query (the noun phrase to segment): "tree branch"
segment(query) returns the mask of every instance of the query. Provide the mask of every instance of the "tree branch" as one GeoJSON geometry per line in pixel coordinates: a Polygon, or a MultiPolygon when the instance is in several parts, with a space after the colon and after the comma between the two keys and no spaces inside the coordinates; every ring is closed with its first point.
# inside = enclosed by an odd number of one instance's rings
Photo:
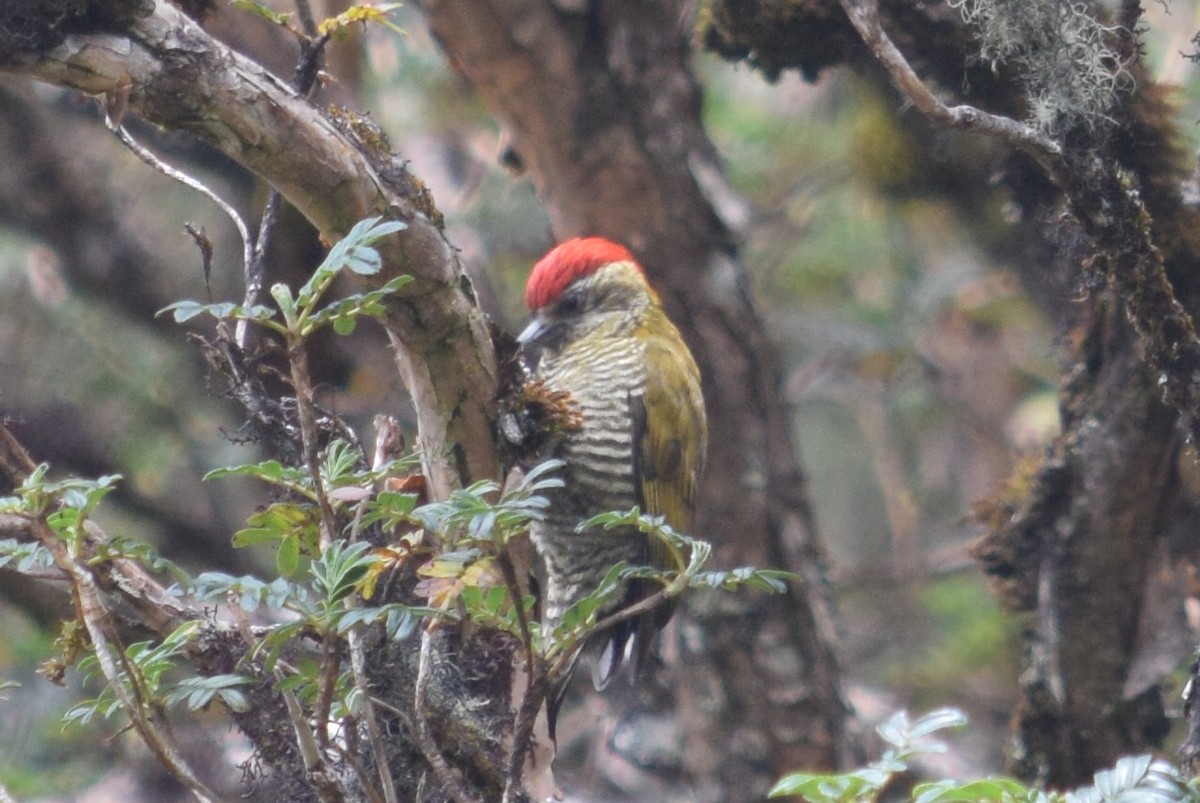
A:
{"type": "Polygon", "coordinates": [[[994,135],[1030,154],[1053,176],[1062,176],[1062,150],[1059,144],[1032,126],[1001,115],[992,114],[969,105],[948,106],[941,102],[918,76],[881,26],[876,0],[838,0],[863,41],[885,69],[901,93],[932,121],[942,126],[994,135]]]}
{"type": "MultiPolygon", "coordinates": [[[[34,534],[53,556],[57,565],[70,577],[74,591],[79,617],[86,629],[102,672],[109,686],[117,697],[134,727],[162,765],[202,803],[219,803],[219,799],[198,779],[181,754],[168,729],[159,727],[147,713],[145,702],[131,696],[123,681],[110,649],[115,649],[120,656],[120,645],[110,648],[110,615],[104,605],[102,593],[91,573],[71,555],[65,542],[42,521],[32,522],[34,534]]],[[[136,691],[137,685],[136,672],[127,665],[126,672],[136,691]]]]}
{"type": "Polygon", "coordinates": [[[420,445],[433,497],[442,498],[464,481],[499,475],[491,424],[496,375],[494,355],[486,327],[458,258],[442,234],[440,216],[422,186],[405,171],[399,158],[357,142],[282,81],[215,40],[170,3],[159,0],[150,15],[136,19],[126,33],[72,34],[49,52],[20,54],[2,69],[92,94],[128,93],[127,110],[163,127],[191,132],[264,178],[316,226],[326,240],[335,241],[359,220],[377,213],[407,222],[409,228],[378,245],[387,269],[375,280],[381,283],[402,272],[415,279],[390,305],[385,321],[401,377],[414,401],[420,432],[420,445]]]}
{"type": "Polygon", "coordinates": [[[1115,160],[1079,159],[1069,164],[1061,144],[1031,126],[967,106],[946,107],[924,84],[880,26],[876,0],[838,0],[864,42],[889,73],[900,92],[936,124],[991,134],[1033,156],[1063,193],[1100,248],[1092,267],[1102,269],[1106,281],[1125,300],[1130,320],[1148,346],[1145,357],[1150,368],[1160,376],[1164,399],[1176,410],[1194,442],[1200,435],[1200,344],[1192,316],[1177,299],[1165,270],[1163,256],[1152,237],[1152,220],[1130,173],[1115,160]]]}
{"type": "Polygon", "coordinates": [[[413,719],[410,723],[413,737],[426,760],[446,791],[456,803],[480,803],[469,789],[460,772],[447,762],[429,727],[427,697],[431,679],[431,665],[433,649],[430,628],[426,626],[422,628],[417,677],[415,684],[413,719]]]}

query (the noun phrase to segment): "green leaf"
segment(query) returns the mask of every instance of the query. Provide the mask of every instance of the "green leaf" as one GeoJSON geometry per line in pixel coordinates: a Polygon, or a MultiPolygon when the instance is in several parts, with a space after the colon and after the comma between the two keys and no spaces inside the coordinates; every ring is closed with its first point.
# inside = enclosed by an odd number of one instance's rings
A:
{"type": "Polygon", "coordinates": [[[318,513],[311,505],[288,502],[276,502],[265,509],[254,513],[247,520],[248,527],[238,532],[234,537],[234,546],[242,547],[282,540],[294,536],[310,541],[316,538],[318,523],[318,513]]]}
{"type": "Polygon", "coordinates": [[[273,543],[282,540],[282,534],[274,529],[262,528],[246,528],[237,532],[232,539],[232,543],[235,548],[244,548],[269,543],[273,543]]]}
{"type": "Polygon", "coordinates": [[[291,13],[279,13],[267,6],[250,0],[230,0],[230,4],[235,7],[257,15],[275,24],[286,27],[291,16],[291,13]]]}
{"type": "Polygon", "coordinates": [[[346,28],[355,23],[365,24],[371,22],[377,22],[403,35],[404,31],[387,19],[386,15],[401,6],[398,2],[393,4],[353,6],[334,17],[323,20],[318,27],[319,34],[327,34],[336,38],[342,34],[346,28]]]}
{"type": "Polygon", "coordinates": [[[909,742],[908,736],[910,725],[908,712],[901,710],[892,715],[889,719],[877,726],[876,730],[885,741],[897,747],[905,747],[909,742]]]}
{"type": "Polygon", "coordinates": [[[306,310],[316,303],[329,286],[334,276],[344,268],[363,275],[370,275],[378,272],[382,266],[382,261],[377,251],[370,247],[372,243],[388,235],[406,228],[407,224],[397,221],[384,221],[379,217],[369,217],[357,223],[346,236],[332,247],[321,264],[297,294],[297,304],[306,310]]]}
{"type": "Polygon", "coordinates": [[[956,708],[949,707],[937,709],[921,717],[911,725],[908,731],[909,740],[915,740],[941,730],[952,728],[960,728],[968,725],[968,719],[962,711],[956,708]]]}
{"type": "Polygon", "coordinates": [[[324,597],[326,605],[331,607],[345,599],[357,590],[357,584],[363,580],[372,564],[378,560],[370,551],[371,545],[363,541],[347,545],[342,542],[334,542],[326,548],[320,558],[314,561],[311,568],[314,590],[324,597]]]}
{"type": "Polygon", "coordinates": [[[311,476],[307,470],[302,468],[285,466],[276,460],[270,460],[259,463],[219,468],[210,471],[203,477],[204,481],[216,480],[233,476],[248,476],[297,493],[311,500],[315,500],[315,494],[312,488],[311,476]]]}
{"type": "Polygon", "coordinates": [[[477,586],[472,586],[468,585],[463,587],[459,595],[459,599],[464,606],[468,613],[482,609],[485,605],[483,600],[484,594],[483,589],[477,586]]]}
{"type": "Polygon", "coordinates": [[[780,780],[768,791],[768,797],[799,796],[810,803],[838,803],[855,799],[855,794],[862,791],[862,780],[850,775],[794,773],[780,780]]]}
{"type": "Polygon", "coordinates": [[[590,624],[600,607],[609,600],[618,589],[622,579],[628,570],[628,564],[622,561],[611,567],[603,579],[591,593],[574,604],[565,612],[560,623],[555,632],[560,635],[566,635],[572,631],[590,624]]]}
{"type": "Polygon", "coordinates": [[[332,323],[339,334],[348,334],[354,326],[347,322],[351,320],[356,322],[359,317],[380,317],[387,311],[382,301],[412,281],[412,277],[405,275],[394,278],[378,289],[366,293],[351,295],[346,297],[310,314],[302,331],[306,336],[327,323],[332,323]]]}
{"type": "Polygon", "coordinates": [[[182,323],[208,311],[208,305],[199,302],[186,300],[171,304],[163,308],[156,312],[156,317],[160,316],[168,312],[173,312],[173,316],[176,323],[182,323]]]}
{"type": "Polygon", "coordinates": [[[509,590],[507,586],[499,585],[488,590],[486,596],[484,603],[487,610],[498,615],[504,607],[509,602],[509,590]]]}
{"type": "Polygon", "coordinates": [[[300,554],[300,537],[296,533],[283,538],[276,556],[276,562],[277,570],[282,577],[293,577],[299,568],[300,554]]]}
{"type": "Polygon", "coordinates": [[[358,473],[358,469],[365,461],[359,448],[343,439],[335,439],[325,448],[320,469],[322,481],[325,485],[335,487],[347,484],[359,485],[369,480],[369,476],[358,473]]]}
{"type": "Polygon", "coordinates": [[[169,705],[185,704],[189,711],[197,711],[206,707],[215,699],[227,706],[231,711],[242,712],[249,709],[249,699],[237,687],[251,684],[251,680],[243,676],[232,674],[221,674],[207,677],[195,677],[182,680],[165,696],[165,702],[169,705]]]}
{"type": "Polygon", "coordinates": [[[285,472],[284,466],[277,460],[270,460],[259,463],[213,469],[203,476],[204,481],[232,476],[252,476],[266,481],[275,482],[284,478],[285,472]]]}
{"type": "Polygon", "coordinates": [[[993,778],[964,783],[953,781],[919,784],[913,789],[913,803],[1009,803],[1013,801],[1025,800],[1029,794],[1029,790],[1017,781],[1005,778],[993,778]]]}
{"type": "Polygon", "coordinates": [[[429,615],[437,615],[439,612],[426,609],[406,608],[402,606],[396,606],[389,613],[386,629],[390,637],[395,640],[405,640],[414,633],[419,622],[418,617],[415,613],[421,610],[429,610],[429,615]]]}
{"type": "Polygon", "coordinates": [[[18,572],[26,572],[48,568],[54,565],[54,558],[47,549],[38,542],[20,542],[14,539],[0,540],[0,568],[13,563],[18,572]]]}
{"type": "Polygon", "coordinates": [[[752,567],[741,567],[728,571],[715,571],[696,573],[688,583],[693,587],[703,587],[731,591],[746,587],[770,593],[784,593],[786,589],[785,581],[795,579],[794,573],[778,570],[756,569],[752,567]]]}
{"type": "Polygon", "coordinates": [[[276,302],[283,315],[285,323],[290,329],[295,323],[298,317],[297,310],[297,301],[292,295],[289,287],[284,283],[275,283],[270,289],[270,293],[272,297],[276,302]]]}
{"type": "Polygon", "coordinates": [[[375,249],[365,246],[360,246],[350,251],[346,256],[344,268],[360,275],[374,275],[382,269],[382,259],[375,249]]]}
{"type": "Polygon", "coordinates": [[[241,319],[259,322],[265,322],[274,317],[274,311],[265,305],[254,305],[250,307],[243,307],[231,302],[203,303],[191,300],[183,300],[169,305],[156,312],[156,317],[171,312],[176,323],[182,323],[201,315],[208,315],[218,320],[229,319],[241,319]]]}
{"type": "Polygon", "coordinates": [[[290,675],[281,679],[275,684],[275,688],[280,692],[295,692],[306,684],[311,683],[311,679],[300,674],[290,675]]]}
{"type": "Polygon", "coordinates": [[[393,491],[382,491],[374,499],[375,506],[393,516],[407,516],[414,510],[418,498],[416,494],[393,491]]]}
{"type": "Polygon", "coordinates": [[[336,334],[343,336],[347,336],[353,333],[357,326],[357,319],[351,315],[337,317],[333,321],[333,328],[336,334]]]}

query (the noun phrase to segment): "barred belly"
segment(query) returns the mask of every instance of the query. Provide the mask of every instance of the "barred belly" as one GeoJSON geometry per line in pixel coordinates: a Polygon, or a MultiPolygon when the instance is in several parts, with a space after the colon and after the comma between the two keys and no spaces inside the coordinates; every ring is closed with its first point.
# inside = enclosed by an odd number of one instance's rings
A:
{"type": "Polygon", "coordinates": [[[552,388],[569,391],[581,409],[583,427],[569,436],[554,455],[567,463],[560,473],[565,485],[552,493],[546,519],[532,527],[533,540],[547,567],[544,616],[552,628],[571,605],[594,591],[612,566],[622,561],[637,565],[646,561],[644,536],[635,529],[606,530],[597,527],[576,533],[577,524],[603,512],[626,511],[640,503],[634,461],[634,423],[630,404],[642,394],[644,364],[641,349],[630,349],[628,337],[562,355],[540,366],[540,374],[552,388]]]}

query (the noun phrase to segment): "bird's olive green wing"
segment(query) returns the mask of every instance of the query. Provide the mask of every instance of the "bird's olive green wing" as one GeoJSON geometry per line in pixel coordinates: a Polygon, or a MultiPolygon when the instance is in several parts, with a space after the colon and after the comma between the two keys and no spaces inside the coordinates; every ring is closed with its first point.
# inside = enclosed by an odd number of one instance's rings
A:
{"type": "MultiPolygon", "coordinates": [[[[644,394],[630,398],[633,427],[635,482],[642,512],[663,517],[676,532],[688,533],[692,525],[692,509],[705,458],[707,432],[698,368],[673,326],[663,316],[657,323],[664,327],[661,334],[650,333],[646,338],[644,394]]],[[[672,616],[674,602],[662,605],[632,621],[617,626],[601,659],[595,664],[594,679],[599,689],[620,667],[627,640],[633,639],[633,670],[635,677],[647,656],[656,634],[672,616]]],[[[647,563],[665,571],[682,571],[688,556],[651,537],[645,543],[647,563]]],[[[624,607],[634,604],[662,588],[654,581],[634,579],[628,585],[624,607]]]]}
{"type": "MultiPolygon", "coordinates": [[[[698,369],[677,332],[671,331],[668,336],[650,336],[646,342],[644,396],[634,402],[634,463],[641,505],[644,512],[660,516],[677,532],[688,533],[692,525],[692,515],[697,487],[704,465],[707,435],[705,416],[698,369]]],[[[650,564],[666,569],[681,569],[660,545],[651,545],[650,564]]]]}

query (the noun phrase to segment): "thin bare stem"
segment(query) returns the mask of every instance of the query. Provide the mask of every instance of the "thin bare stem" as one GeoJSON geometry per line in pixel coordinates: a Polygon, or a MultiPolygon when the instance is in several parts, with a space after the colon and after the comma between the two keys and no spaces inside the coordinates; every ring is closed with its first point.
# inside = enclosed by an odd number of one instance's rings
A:
{"type": "Polygon", "coordinates": [[[549,689],[548,677],[544,662],[531,653],[528,658],[529,668],[529,681],[515,720],[513,743],[507,767],[503,803],[511,803],[520,791],[524,765],[526,757],[529,753],[535,725],[549,689]]]}
{"type": "Polygon", "coordinates": [[[525,757],[529,750],[534,727],[548,688],[545,677],[544,665],[535,652],[532,637],[524,608],[521,589],[507,544],[499,553],[499,562],[507,587],[510,600],[516,611],[526,657],[526,690],[514,721],[514,735],[507,768],[503,803],[509,803],[520,788],[525,757]]]}
{"type": "MultiPolygon", "coordinates": [[[[258,303],[265,285],[265,259],[282,203],[282,195],[276,188],[272,187],[265,205],[251,257],[245,264],[244,282],[245,286],[243,306],[248,307],[258,303]]],[[[297,7],[305,32],[301,47],[301,55],[293,75],[292,86],[301,96],[309,97],[316,83],[320,56],[329,39],[329,34],[319,34],[311,11],[306,0],[298,0],[297,7]]],[[[246,349],[248,334],[248,321],[243,319],[238,321],[236,329],[236,342],[240,348],[246,349]]]]}
{"type": "MultiPolygon", "coordinates": [[[[343,790],[331,771],[307,722],[301,705],[292,692],[286,691],[281,693],[291,721],[308,779],[313,786],[323,803],[343,803],[345,796],[343,790]]],[[[284,676],[280,670],[276,669],[277,680],[282,680],[284,676]]]]}
{"type": "Polygon", "coordinates": [[[372,752],[376,765],[380,783],[386,803],[399,803],[391,772],[385,739],[376,714],[374,699],[369,693],[369,683],[366,673],[366,658],[360,634],[355,630],[351,630],[348,637],[352,670],[356,687],[363,696],[364,702],[364,710],[363,717],[372,752]]]}
{"type": "Polygon", "coordinates": [[[189,187],[215,203],[233,222],[243,243],[243,264],[249,265],[253,259],[253,248],[249,230],[237,210],[212,190],[197,179],[167,164],[137,141],[124,126],[114,123],[110,118],[109,127],[122,143],[141,160],[166,176],[189,187]]]}
{"type": "Polygon", "coordinates": [[[510,601],[514,608],[517,616],[523,644],[528,659],[527,673],[530,685],[534,683],[534,649],[532,637],[522,598],[522,591],[511,556],[506,547],[500,550],[498,559],[507,588],[510,601]]]}
{"type": "MultiPolygon", "coordinates": [[[[276,224],[283,196],[272,186],[259,225],[258,233],[250,259],[245,263],[244,278],[245,288],[242,307],[248,308],[258,303],[265,285],[265,259],[271,236],[276,224]]],[[[240,349],[245,350],[248,344],[249,320],[238,319],[235,330],[235,342],[240,349]]]]}
{"type": "MultiPolygon", "coordinates": [[[[399,803],[391,772],[385,739],[376,714],[374,699],[370,694],[370,685],[366,670],[366,658],[360,631],[352,629],[346,634],[355,686],[364,699],[363,718],[372,754],[374,758],[385,803],[399,803]]],[[[357,505],[349,540],[352,544],[358,540],[362,519],[367,507],[367,498],[357,505]]],[[[383,427],[387,417],[376,416],[377,440],[386,441],[394,431],[383,427]]],[[[371,467],[378,470],[386,460],[378,442],[371,467]]],[[[351,597],[346,604],[351,608],[357,607],[357,597],[351,597]]],[[[376,793],[364,779],[363,786],[372,794],[376,793]]]]}
{"type": "Polygon", "coordinates": [[[426,714],[428,689],[431,677],[431,664],[432,642],[431,632],[427,629],[423,629],[418,664],[418,672],[415,686],[414,699],[415,714],[410,722],[411,732],[420,750],[444,789],[456,803],[479,803],[479,799],[472,794],[460,772],[449,764],[440,750],[430,730],[426,714]]]}
{"type": "MultiPolygon", "coordinates": [[[[135,729],[162,765],[202,803],[219,803],[219,798],[200,781],[185,760],[167,731],[158,727],[147,713],[146,705],[132,696],[122,679],[120,670],[113,656],[114,651],[120,654],[119,647],[110,646],[110,615],[103,601],[103,594],[90,572],[76,561],[64,541],[41,519],[33,522],[35,534],[55,559],[56,564],[71,577],[79,616],[86,629],[100,668],[110,688],[121,704],[135,729]]],[[[126,674],[136,686],[138,678],[136,668],[126,665],[126,674]]]]}
{"type": "Polygon", "coordinates": [[[939,100],[920,78],[881,26],[876,0],[838,0],[863,41],[885,69],[901,93],[932,121],[948,127],[996,135],[1032,156],[1057,180],[1063,176],[1062,149],[1058,143],[1034,127],[1000,115],[992,114],[968,105],[947,106],[939,100]]]}
{"type": "Polygon", "coordinates": [[[316,37],[318,33],[317,25],[309,0],[295,0],[295,4],[304,34],[310,38],[316,37]]]}
{"type": "Polygon", "coordinates": [[[314,717],[317,724],[317,734],[318,742],[324,750],[330,747],[328,722],[330,718],[338,671],[341,664],[341,643],[334,631],[330,630],[323,638],[321,674],[319,680],[317,698],[314,704],[314,717]]]}
{"type": "MultiPolygon", "coordinates": [[[[323,803],[343,803],[345,795],[330,770],[315,736],[310,728],[302,707],[292,691],[280,691],[295,735],[298,751],[305,769],[307,779],[313,786],[323,803]]],[[[232,594],[227,601],[227,606],[235,626],[247,647],[247,655],[253,655],[260,648],[260,641],[254,632],[246,612],[232,594]]],[[[295,669],[281,660],[276,662],[273,674],[277,683],[285,679],[284,667],[293,672],[295,669]]]]}
{"type": "Polygon", "coordinates": [[[321,513],[319,528],[319,544],[322,552],[333,542],[336,518],[322,479],[319,455],[318,432],[315,407],[312,400],[313,393],[306,349],[301,336],[296,332],[289,335],[288,356],[293,387],[296,397],[304,460],[310,474],[314,491],[321,513]]]}
{"type": "Polygon", "coordinates": [[[387,803],[371,785],[369,774],[353,752],[344,747],[340,743],[334,742],[333,746],[337,753],[354,771],[370,803],[387,803]]]}

